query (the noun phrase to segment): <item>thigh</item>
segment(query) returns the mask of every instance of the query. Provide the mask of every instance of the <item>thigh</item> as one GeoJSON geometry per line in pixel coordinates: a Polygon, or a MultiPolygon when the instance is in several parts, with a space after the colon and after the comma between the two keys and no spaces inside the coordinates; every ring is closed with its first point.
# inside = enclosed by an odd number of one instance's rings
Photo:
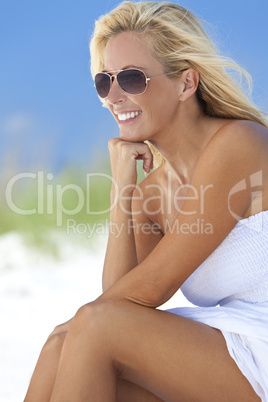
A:
{"type": "Polygon", "coordinates": [[[136,384],[130,382],[121,378],[118,379],[117,394],[117,402],[163,402],[163,400],[159,398],[150,392],[143,388],[142,388],[136,384]]]}
{"type": "MultiPolygon", "coordinates": [[[[107,334],[107,339],[113,354],[113,358],[120,377],[140,386],[165,401],[202,401],[206,402],[259,401],[250,384],[242,374],[228,352],[224,338],[220,331],[198,322],[167,312],[142,306],[126,301],[103,301],[93,306],[93,314],[97,313],[98,319],[95,315],[94,321],[99,323],[99,329],[107,334]]],[[[92,313],[92,303],[88,306],[92,313]]]]}

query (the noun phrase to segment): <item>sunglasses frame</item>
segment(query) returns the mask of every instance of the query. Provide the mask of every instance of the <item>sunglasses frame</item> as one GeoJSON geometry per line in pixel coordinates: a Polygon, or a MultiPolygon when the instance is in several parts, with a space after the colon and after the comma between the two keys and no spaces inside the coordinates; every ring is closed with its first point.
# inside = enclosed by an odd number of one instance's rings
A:
{"type": "MultiPolygon", "coordinates": [[[[101,97],[97,90],[98,95],[103,99],[104,99],[109,95],[113,81],[113,78],[116,78],[117,83],[120,88],[121,89],[126,93],[132,95],[142,95],[147,89],[148,85],[148,81],[149,81],[152,79],[168,75],[173,73],[167,73],[159,75],[152,77],[147,77],[146,73],[143,70],[135,68],[130,68],[128,69],[116,70],[107,72],[102,72],[95,75],[95,77],[94,82],[95,82],[96,78],[96,77],[98,74],[102,74],[107,75],[110,79],[110,85],[109,90],[106,96],[105,97],[101,97]],[[133,94],[128,92],[121,87],[117,77],[118,75],[119,74],[124,71],[134,71],[132,70],[140,72],[144,75],[145,79],[145,87],[144,91],[140,92],[141,93],[133,94]],[[118,73],[116,74],[110,74],[116,71],[118,73]]],[[[97,91],[96,84],[96,83],[94,83],[96,89],[97,91]]]]}

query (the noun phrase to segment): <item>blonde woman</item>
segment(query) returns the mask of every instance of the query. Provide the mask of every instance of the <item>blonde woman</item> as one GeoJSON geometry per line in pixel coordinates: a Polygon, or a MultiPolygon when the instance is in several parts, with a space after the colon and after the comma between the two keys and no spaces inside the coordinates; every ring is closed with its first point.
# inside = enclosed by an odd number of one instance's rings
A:
{"type": "Polygon", "coordinates": [[[219,401],[268,401],[268,211],[268,134],[266,121],[260,112],[253,106],[226,72],[231,67],[243,73],[235,63],[220,56],[195,16],[180,6],[165,2],[124,2],[97,22],[91,44],[92,72],[99,97],[118,122],[119,138],[110,139],[109,146],[114,185],[111,192],[111,227],[120,228],[120,236],[110,231],[103,275],[103,294],[96,300],[80,308],[72,320],[56,328],[42,350],[25,400],[36,402],[185,401],[219,401]],[[168,311],[157,309],[179,289],[198,307],[178,308],[168,311]],[[137,186],[136,162],[142,159],[146,178],[137,186]],[[151,172],[153,161],[159,166],[151,172]]]}

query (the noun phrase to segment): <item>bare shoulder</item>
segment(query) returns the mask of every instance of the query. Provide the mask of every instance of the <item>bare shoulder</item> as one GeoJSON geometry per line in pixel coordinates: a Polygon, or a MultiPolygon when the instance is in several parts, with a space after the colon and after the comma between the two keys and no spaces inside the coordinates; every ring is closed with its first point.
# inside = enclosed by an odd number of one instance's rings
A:
{"type": "Polygon", "coordinates": [[[202,166],[209,169],[214,168],[221,170],[226,170],[226,173],[230,172],[239,174],[239,171],[249,175],[261,169],[267,178],[267,186],[268,184],[268,130],[263,126],[255,122],[240,120],[228,120],[212,137],[205,148],[199,160],[198,167],[202,166]]]}
{"type": "Polygon", "coordinates": [[[221,126],[220,130],[216,133],[219,134],[225,133],[226,135],[229,133],[233,135],[236,134],[237,136],[242,135],[251,138],[252,136],[256,137],[262,137],[262,139],[267,141],[268,137],[268,129],[262,125],[256,122],[247,120],[226,120],[226,123],[221,126]]]}
{"type": "Polygon", "coordinates": [[[246,191],[240,192],[240,200],[245,199],[243,217],[249,216],[254,212],[259,212],[263,209],[268,209],[268,129],[257,123],[249,121],[232,121],[228,120],[211,139],[201,155],[196,168],[195,176],[197,183],[209,180],[219,192],[226,188],[226,193],[225,198],[228,198],[237,186],[244,187],[246,191]],[[254,186],[254,190],[259,192],[260,203],[256,197],[252,200],[252,186],[254,186]]]}
{"type": "Polygon", "coordinates": [[[264,154],[268,152],[268,129],[260,124],[251,121],[239,120],[228,120],[216,133],[212,138],[207,147],[205,152],[213,152],[217,151],[219,155],[223,154],[227,155],[226,150],[231,155],[237,152],[237,157],[241,156],[245,153],[252,156],[256,153],[259,158],[264,152],[264,154]]]}

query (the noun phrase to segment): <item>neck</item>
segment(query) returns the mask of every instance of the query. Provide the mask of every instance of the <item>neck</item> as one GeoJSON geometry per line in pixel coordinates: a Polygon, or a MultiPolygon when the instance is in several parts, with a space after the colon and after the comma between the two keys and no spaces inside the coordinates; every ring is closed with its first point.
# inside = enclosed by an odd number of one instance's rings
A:
{"type": "Polygon", "coordinates": [[[170,166],[179,176],[187,181],[189,180],[191,176],[197,161],[206,145],[218,129],[223,122],[219,119],[212,118],[204,115],[196,101],[189,106],[186,102],[181,104],[177,114],[174,120],[165,131],[165,133],[160,133],[159,137],[154,137],[154,141],[150,141],[155,148],[162,154],[170,166]]]}

